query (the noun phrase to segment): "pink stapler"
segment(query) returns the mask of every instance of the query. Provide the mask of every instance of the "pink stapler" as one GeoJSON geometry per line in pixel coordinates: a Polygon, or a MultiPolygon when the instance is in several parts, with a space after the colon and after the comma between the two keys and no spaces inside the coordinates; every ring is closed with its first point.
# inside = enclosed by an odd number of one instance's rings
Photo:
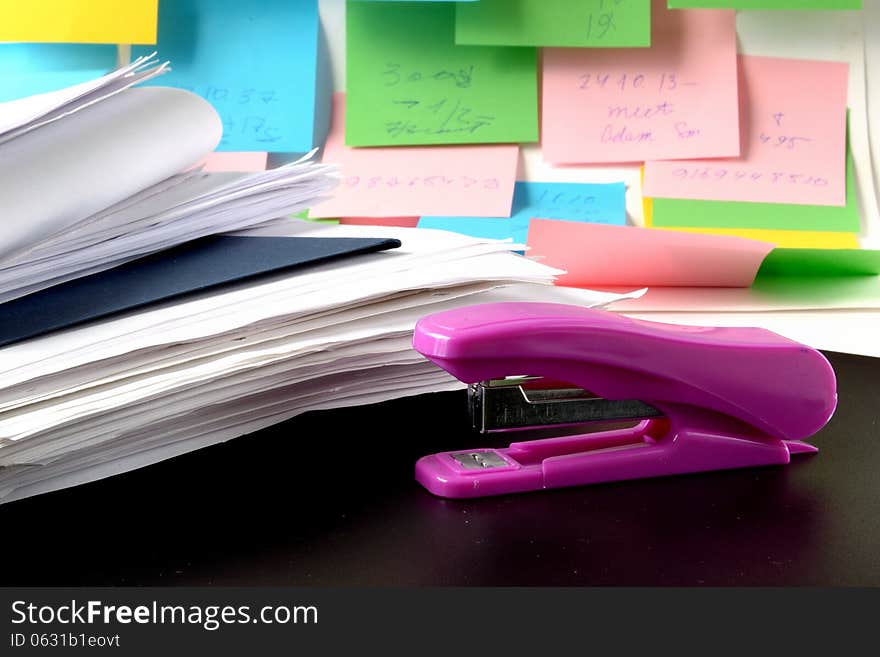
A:
{"type": "Polygon", "coordinates": [[[475,428],[482,432],[627,420],[637,423],[629,428],[511,443],[507,448],[458,450],[425,456],[416,463],[416,479],[431,492],[442,497],[465,498],[713,470],[789,463],[791,454],[816,453],[817,449],[804,441],[825,425],[836,408],[836,381],[832,367],[820,352],[763,329],[679,326],[638,320],[605,311],[558,304],[532,303],[500,303],[465,307],[424,317],[416,326],[413,345],[420,354],[469,385],[469,399],[475,428]]]}

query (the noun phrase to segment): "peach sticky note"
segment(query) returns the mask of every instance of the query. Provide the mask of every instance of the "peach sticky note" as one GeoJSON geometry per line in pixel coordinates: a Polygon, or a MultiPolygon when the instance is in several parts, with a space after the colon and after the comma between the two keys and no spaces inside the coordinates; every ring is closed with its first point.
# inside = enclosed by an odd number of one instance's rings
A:
{"type": "Polygon", "coordinates": [[[372,225],[381,226],[404,227],[412,228],[417,227],[419,220],[419,216],[413,217],[341,217],[339,223],[345,225],[372,225]]]}
{"type": "Polygon", "coordinates": [[[267,167],[268,152],[212,152],[197,164],[203,166],[203,170],[207,172],[252,172],[265,171],[267,167]]]}
{"type": "Polygon", "coordinates": [[[597,163],[709,157],[739,156],[735,14],[729,10],[666,10],[664,0],[652,4],[652,45],[648,48],[610,49],[544,49],[543,67],[542,147],[545,160],[552,163],[597,163]]]}
{"type": "Polygon", "coordinates": [[[749,56],[740,56],[741,91],[741,127],[742,155],[734,159],[680,162],[647,162],[645,169],[645,194],[656,197],[692,199],[842,206],[846,204],[846,111],[848,64],[842,63],[749,56]]]}
{"type": "Polygon", "coordinates": [[[0,41],[126,44],[156,44],[157,29],[158,0],[42,0],[26,2],[19,0],[0,0],[0,41]]]}
{"type": "Polygon", "coordinates": [[[331,125],[322,160],[341,165],[342,180],[330,199],[315,206],[310,212],[310,217],[380,217],[434,215],[451,216],[510,216],[518,156],[518,145],[502,145],[356,148],[345,146],[345,94],[337,92],[334,96],[331,125]]]}
{"type": "Polygon", "coordinates": [[[539,257],[542,263],[565,270],[566,274],[558,279],[558,284],[570,286],[681,286],[746,287],[751,285],[763,260],[773,248],[774,244],[723,235],[706,235],[628,226],[619,226],[539,219],[530,222],[527,244],[530,248],[527,255],[539,257]]]}

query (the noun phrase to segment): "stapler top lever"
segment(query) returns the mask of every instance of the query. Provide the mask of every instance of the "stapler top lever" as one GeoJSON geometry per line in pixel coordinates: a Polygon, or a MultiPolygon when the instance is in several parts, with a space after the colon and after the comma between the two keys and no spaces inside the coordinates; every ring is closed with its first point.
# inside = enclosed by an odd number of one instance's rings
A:
{"type": "Polygon", "coordinates": [[[607,420],[640,420],[636,426],[624,429],[513,443],[506,448],[462,450],[425,456],[416,465],[416,479],[434,494],[446,497],[472,497],[711,470],[788,463],[792,453],[816,453],[816,448],[802,441],[826,425],[836,406],[836,380],[829,362],[817,351],[763,329],[678,326],[638,320],[605,311],[557,304],[531,303],[500,303],[465,307],[425,317],[416,326],[413,347],[428,359],[471,386],[470,395],[475,426],[482,430],[515,430],[525,424],[543,426],[607,420]],[[568,384],[564,387],[536,383],[535,376],[568,384]]]}

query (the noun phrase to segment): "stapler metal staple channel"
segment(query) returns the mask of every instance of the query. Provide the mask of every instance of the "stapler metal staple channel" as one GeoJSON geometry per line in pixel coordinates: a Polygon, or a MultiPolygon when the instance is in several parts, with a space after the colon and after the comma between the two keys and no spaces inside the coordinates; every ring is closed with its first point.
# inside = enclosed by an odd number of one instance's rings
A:
{"type": "Polygon", "coordinates": [[[817,452],[815,447],[803,441],[825,425],[836,408],[836,380],[831,366],[820,352],[763,329],[692,327],[642,321],[600,310],[556,304],[530,303],[501,303],[465,307],[425,317],[415,327],[414,346],[422,355],[470,386],[469,395],[475,428],[481,431],[513,431],[524,427],[570,425],[588,422],[631,419],[640,421],[631,428],[511,443],[508,448],[461,450],[422,457],[416,464],[416,479],[434,494],[445,497],[473,497],[694,472],[788,463],[792,454],[817,452]]]}

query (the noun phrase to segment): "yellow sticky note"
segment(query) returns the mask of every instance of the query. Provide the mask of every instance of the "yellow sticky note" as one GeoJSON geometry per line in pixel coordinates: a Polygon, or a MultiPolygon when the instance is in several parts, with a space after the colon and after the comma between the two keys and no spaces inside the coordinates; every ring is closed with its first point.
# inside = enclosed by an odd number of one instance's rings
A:
{"type": "MultiPolygon", "coordinates": [[[[644,226],[647,227],[651,227],[653,220],[653,199],[643,194],[642,199],[644,226]]],[[[640,183],[643,190],[644,187],[644,178],[645,168],[643,165],[640,169],[640,183]]]]}
{"type": "Polygon", "coordinates": [[[760,229],[724,228],[715,228],[697,227],[693,228],[677,227],[655,227],[656,230],[672,230],[714,235],[726,235],[773,243],[780,248],[807,249],[859,249],[859,244],[856,234],[845,232],[760,229]]]}
{"type": "Polygon", "coordinates": [[[0,0],[0,41],[92,43],[156,44],[158,0],[42,0],[26,2],[19,0],[0,0]]]}

